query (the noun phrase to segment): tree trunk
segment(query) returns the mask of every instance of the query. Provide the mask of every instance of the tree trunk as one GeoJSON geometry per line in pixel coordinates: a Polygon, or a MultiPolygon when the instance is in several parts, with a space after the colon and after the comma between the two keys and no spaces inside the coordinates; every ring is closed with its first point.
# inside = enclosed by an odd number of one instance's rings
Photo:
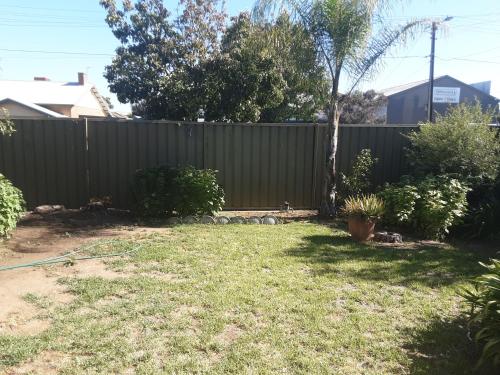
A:
{"type": "Polygon", "coordinates": [[[336,162],[336,157],[338,142],[339,119],[340,113],[338,100],[334,97],[330,105],[328,120],[328,128],[327,137],[325,141],[326,155],[326,160],[324,177],[322,189],[322,199],[320,209],[320,216],[324,218],[332,218],[336,216],[336,201],[337,185],[336,162]]]}

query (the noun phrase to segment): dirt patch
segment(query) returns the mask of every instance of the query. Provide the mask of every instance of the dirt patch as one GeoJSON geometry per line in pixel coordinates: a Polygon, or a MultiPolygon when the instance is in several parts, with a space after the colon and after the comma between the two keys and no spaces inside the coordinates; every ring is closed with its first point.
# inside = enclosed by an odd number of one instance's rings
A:
{"type": "Polygon", "coordinates": [[[41,374],[48,375],[57,374],[62,367],[70,360],[69,356],[63,353],[55,351],[44,351],[34,359],[29,361],[10,369],[6,370],[5,374],[8,375],[41,374]]]}
{"type": "Polygon", "coordinates": [[[244,332],[241,328],[234,324],[228,324],[230,325],[226,325],[222,332],[216,336],[215,337],[215,341],[220,344],[224,346],[226,346],[230,345],[238,339],[244,332]]]}
{"type": "Polygon", "coordinates": [[[0,299],[2,302],[2,309],[0,309],[0,333],[7,334],[37,334],[48,328],[48,320],[38,318],[43,312],[31,303],[26,301],[23,297],[29,293],[43,298],[44,296],[49,301],[59,303],[66,303],[72,300],[73,296],[68,293],[63,286],[57,284],[56,279],[47,277],[46,271],[39,268],[37,269],[23,269],[10,271],[6,271],[0,274],[0,299]]]}

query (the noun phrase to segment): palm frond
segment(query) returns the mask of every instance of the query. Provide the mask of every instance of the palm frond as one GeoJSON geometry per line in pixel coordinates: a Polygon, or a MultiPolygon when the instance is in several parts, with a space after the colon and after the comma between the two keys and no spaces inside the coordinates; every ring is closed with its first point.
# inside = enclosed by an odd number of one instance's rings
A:
{"type": "Polygon", "coordinates": [[[361,50],[361,56],[352,55],[346,62],[346,68],[350,77],[352,77],[352,85],[348,93],[353,91],[360,82],[371,77],[371,74],[375,73],[383,64],[382,58],[393,48],[406,44],[409,40],[414,39],[417,34],[429,27],[429,20],[424,19],[412,20],[404,25],[397,28],[383,28],[376,36],[372,37],[365,49],[361,50]]]}

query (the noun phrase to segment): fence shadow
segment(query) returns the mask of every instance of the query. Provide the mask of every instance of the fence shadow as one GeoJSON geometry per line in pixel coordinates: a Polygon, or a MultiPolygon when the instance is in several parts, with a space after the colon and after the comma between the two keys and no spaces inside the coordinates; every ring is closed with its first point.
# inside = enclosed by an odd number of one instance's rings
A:
{"type": "Polygon", "coordinates": [[[304,237],[302,246],[287,250],[286,256],[295,256],[311,266],[311,272],[317,275],[331,275],[338,278],[339,273],[348,277],[353,277],[365,280],[384,280],[396,284],[405,284],[416,282],[429,286],[450,285],[460,280],[478,275],[482,270],[477,262],[486,261],[492,256],[492,251],[472,251],[466,248],[454,247],[438,243],[411,243],[405,246],[388,246],[373,244],[365,244],[354,242],[345,232],[334,230],[333,235],[314,235],[304,237]]]}

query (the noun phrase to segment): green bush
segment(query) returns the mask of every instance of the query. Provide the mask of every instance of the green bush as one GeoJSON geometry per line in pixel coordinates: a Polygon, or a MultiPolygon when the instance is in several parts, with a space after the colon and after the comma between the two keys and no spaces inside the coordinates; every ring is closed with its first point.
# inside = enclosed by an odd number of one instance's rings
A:
{"type": "Polygon", "coordinates": [[[3,237],[8,236],[10,231],[14,229],[25,208],[25,203],[21,191],[12,185],[12,183],[4,176],[0,173],[0,236],[3,237]]]}
{"type": "Polygon", "coordinates": [[[137,171],[134,177],[133,190],[136,202],[136,211],[140,216],[153,217],[158,217],[178,215],[184,216],[189,215],[211,214],[222,209],[224,202],[224,192],[217,182],[216,177],[216,172],[212,170],[198,170],[191,166],[177,169],[162,166],[137,171]]]}
{"type": "Polygon", "coordinates": [[[353,163],[350,173],[347,175],[341,173],[340,194],[341,197],[356,196],[364,194],[368,194],[372,192],[372,178],[373,168],[377,161],[377,159],[372,157],[371,150],[369,149],[363,149],[357,156],[353,163]]]}
{"type": "Polygon", "coordinates": [[[452,174],[463,181],[467,181],[471,178],[486,178],[495,179],[500,165],[500,142],[497,137],[497,132],[490,129],[489,124],[492,118],[492,112],[483,112],[480,103],[470,104],[465,103],[450,108],[444,116],[438,115],[435,123],[426,123],[421,125],[419,130],[409,134],[410,146],[408,152],[408,157],[416,174],[421,176],[432,175],[452,174]]]}
{"type": "Polygon", "coordinates": [[[430,176],[418,182],[412,182],[408,179],[403,179],[400,184],[386,186],[380,194],[386,205],[386,213],[383,218],[386,223],[396,225],[410,225],[422,235],[429,238],[437,239],[442,238],[448,233],[451,226],[458,223],[461,218],[465,215],[467,208],[466,194],[469,189],[466,185],[455,179],[444,176],[436,177],[430,176]]]}
{"type": "Polygon", "coordinates": [[[459,226],[453,234],[467,239],[476,238],[491,238],[500,235],[500,177],[495,181],[484,181],[480,184],[476,185],[468,194],[467,198],[469,209],[467,215],[465,216],[463,224],[459,226]]]}
{"type": "Polygon", "coordinates": [[[471,310],[470,314],[469,327],[475,331],[474,337],[477,344],[482,345],[482,353],[478,366],[490,361],[496,366],[500,366],[500,260],[493,259],[490,265],[480,264],[489,271],[473,280],[474,288],[464,290],[461,294],[469,305],[471,310]]]}
{"type": "Polygon", "coordinates": [[[390,225],[397,226],[409,222],[414,212],[417,200],[420,198],[417,187],[410,184],[409,180],[404,180],[399,184],[393,184],[391,185],[387,184],[384,189],[378,194],[383,200],[385,204],[386,210],[384,217],[384,222],[390,225]]]}

